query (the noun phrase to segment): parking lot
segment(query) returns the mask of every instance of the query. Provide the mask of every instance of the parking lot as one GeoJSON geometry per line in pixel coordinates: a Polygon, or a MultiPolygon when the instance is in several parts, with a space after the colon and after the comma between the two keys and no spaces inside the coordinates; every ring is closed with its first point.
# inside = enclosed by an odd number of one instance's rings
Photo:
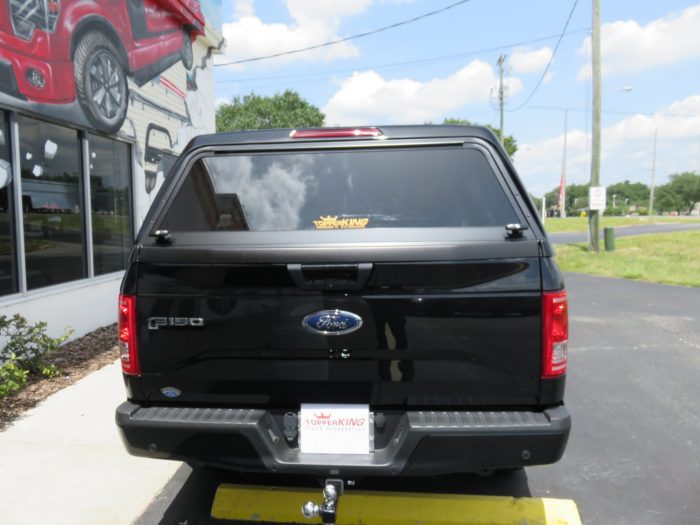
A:
{"type": "MultiPolygon", "coordinates": [[[[384,481],[368,480],[357,484],[362,488],[384,490],[434,491],[497,495],[572,498],[577,502],[584,524],[697,524],[700,514],[700,457],[697,451],[700,439],[700,290],[571,274],[567,276],[571,305],[571,355],[566,399],[575,421],[565,458],[553,466],[531,468],[511,474],[498,474],[491,477],[461,476],[442,479],[420,479],[384,481]]],[[[223,482],[239,483],[264,482],[258,478],[213,470],[192,471],[183,465],[138,520],[138,524],[210,523],[209,509],[216,485],[223,482]]],[[[292,483],[298,480],[278,479],[278,483],[292,483]]],[[[313,487],[314,480],[304,480],[313,487]]]]}

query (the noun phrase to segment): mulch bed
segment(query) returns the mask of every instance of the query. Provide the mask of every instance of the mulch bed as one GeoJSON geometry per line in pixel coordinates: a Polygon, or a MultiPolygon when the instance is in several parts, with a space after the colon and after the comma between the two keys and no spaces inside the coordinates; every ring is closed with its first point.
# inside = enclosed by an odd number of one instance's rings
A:
{"type": "Polygon", "coordinates": [[[64,372],[61,376],[49,379],[45,378],[38,374],[30,374],[27,384],[24,389],[6,398],[0,398],[0,432],[8,427],[11,422],[24,412],[35,406],[52,394],[76,382],[87,375],[113,362],[119,357],[116,345],[117,337],[116,325],[100,328],[62,346],[47,357],[44,361],[54,364],[64,372]]]}

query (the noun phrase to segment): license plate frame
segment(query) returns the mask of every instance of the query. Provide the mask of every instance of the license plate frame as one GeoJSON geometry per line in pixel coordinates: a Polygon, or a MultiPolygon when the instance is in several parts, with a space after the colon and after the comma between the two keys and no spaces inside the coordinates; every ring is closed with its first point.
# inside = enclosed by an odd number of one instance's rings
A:
{"type": "Polygon", "coordinates": [[[374,451],[374,428],[373,415],[370,411],[369,405],[361,404],[332,404],[302,403],[299,414],[299,444],[300,452],[306,454],[365,455],[374,451]]]}

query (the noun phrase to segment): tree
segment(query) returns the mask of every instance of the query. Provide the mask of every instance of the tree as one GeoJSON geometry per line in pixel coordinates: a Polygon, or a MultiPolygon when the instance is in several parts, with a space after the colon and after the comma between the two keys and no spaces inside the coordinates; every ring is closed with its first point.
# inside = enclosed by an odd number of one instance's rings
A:
{"type": "Polygon", "coordinates": [[[297,92],[287,89],[284,93],[271,96],[260,96],[253,93],[241,97],[237,96],[233,98],[231,102],[222,104],[216,109],[216,131],[252,130],[257,129],[318,127],[323,126],[325,115],[317,108],[304,99],[297,92]]]}
{"type": "Polygon", "coordinates": [[[547,210],[554,208],[558,208],[559,188],[557,187],[544,195],[545,201],[545,206],[547,210]]]}
{"type": "Polygon", "coordinates": [[[535,207],[539,212],[541,209],[542,203],[542,199],[537,197],[530,193],[529,195],[532,200],[534,205],[535,205],[535,207]]]}
{"type": "MultiPolygon", "coordinates": [[[[588,205],[588,192],[589,184],[583,184],[579,185],[575,184],[566,185],[566,200],[565,205],[567,214],[578,213],[578,211],[587,207],[588,205]]],[[[545,201],[547,209],[558,208],[559,204],[559,187],[556,187],[545,195],[545,201]]]]}
{"type": "Polygon", "coordinates": [[[607,187],[607,198],[612,204],[613,195],[616,195],[616,204],[618,208],[625,208],[625,205],[647,206],[649,201],[650,191],[649,187],[645,184],[640,182],[632,183],[627,179],[623,182],[612,184],[607,187]]]}
{"type": "Polygon", "coordinates": [[[682,202],[678,195],[672,189],[668,183],[664,185],[660,186],[656,189],[655,196],[654,207],[656,211],[674,211],[680,214],[682,209],[682,202]]]}
{"type": "Polygon", "coordinates": [[[657,189],[656,208],[661,211],[675,211],[680,214],[686,211],[689,213],[700,200],[700,175],[693,172],[685,172],[677,174],[673,174],[669,176],[670,181],[657,189]]]}
{"type": "MultiPolygon", "coordinates": [[[[518,148],[516,139],[511,135],[506,135],[504,138],[504,147],[509,156],[512,158],[518,148]]],[[[478,125],[480,124],[474,124],[470,121],[466,119],[450,118],[444,118],[442,125],[478,125]]],[[[484,125],[489,129],[498,137],[499,131],[494,127],[490,125],[484,125]]]]}

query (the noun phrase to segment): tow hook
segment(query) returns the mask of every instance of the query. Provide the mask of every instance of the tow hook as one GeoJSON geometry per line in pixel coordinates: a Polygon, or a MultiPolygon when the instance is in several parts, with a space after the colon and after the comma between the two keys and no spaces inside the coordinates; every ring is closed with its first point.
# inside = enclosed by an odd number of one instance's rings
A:
{"type": "Polygon", "coordinates": [[[336,524],[337,510],[339,502],[339,497],[343,494],[344,484],[343,480],[335,479],[327,479],[322,492],[323,500],[321,505],[316,504],[312,501],[308,501],[302,505],[302,514],[307,519],[311,519],[320,516],[322,523],[327,524],[336,524]]]}

